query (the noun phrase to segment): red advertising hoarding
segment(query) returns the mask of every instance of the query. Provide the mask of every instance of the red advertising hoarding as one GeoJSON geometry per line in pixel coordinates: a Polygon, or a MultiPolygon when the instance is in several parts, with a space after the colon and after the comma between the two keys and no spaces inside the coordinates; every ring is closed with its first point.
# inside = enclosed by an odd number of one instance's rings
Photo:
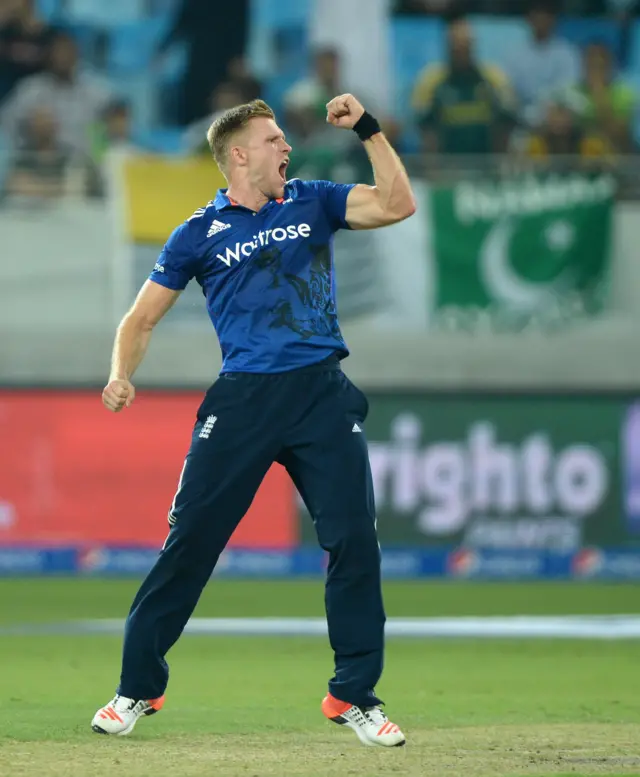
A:
{"type": "MultiPolygon", "coordinates": [[[[168,531],[167,519],[202,394],[195,392],[166,392],[140,391],[132,408],[115,415],[103,409],[99,391],[0,391],[0,544],[67,544],[161,546],[168,531]]],[[[274,465],[230,543],[237,548],[287,549],[298,543],[293,485],[282,467],[274,465]]]]}

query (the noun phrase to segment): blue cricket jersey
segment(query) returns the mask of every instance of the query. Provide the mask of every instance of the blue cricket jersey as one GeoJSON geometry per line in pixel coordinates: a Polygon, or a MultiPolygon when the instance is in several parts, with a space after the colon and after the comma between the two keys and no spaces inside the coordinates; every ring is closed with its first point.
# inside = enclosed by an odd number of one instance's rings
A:
{"type": "Polygon", "coordinates": [[[160,255],[149,279],[170,289],[183,290],[192,278],[196,278],[206,298],[207,309],[220,343],[223,359],[222,372],[278,373],[314,364],[335,353],[342,359],[349,354],[338,324],[333,257],[333,235],[339,228],[349,228],[345,218],[347,197],[353,186],[320,181],[305,182],[294,178],[286,184],[284,198],[269,201],[258,213],[237,204],[227,197],[225,189],[219,190],[214,201],[199,210],[173,232],[160,255]]]}

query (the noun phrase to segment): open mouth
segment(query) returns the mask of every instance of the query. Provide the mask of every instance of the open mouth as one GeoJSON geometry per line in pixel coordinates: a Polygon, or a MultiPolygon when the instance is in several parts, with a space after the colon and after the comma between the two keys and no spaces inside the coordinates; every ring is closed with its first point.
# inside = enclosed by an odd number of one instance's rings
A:
{"type": "Polygon", "coordinates": [[[288,160],[285,160],[280,164],[279,169],[279,174],[283,182],[286,182],[286,172],[289,162],[288,160]]]}

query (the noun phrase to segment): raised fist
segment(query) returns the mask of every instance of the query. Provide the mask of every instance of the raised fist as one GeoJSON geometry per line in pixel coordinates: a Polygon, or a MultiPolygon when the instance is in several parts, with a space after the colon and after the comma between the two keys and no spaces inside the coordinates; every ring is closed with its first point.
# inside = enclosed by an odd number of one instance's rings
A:
{"type": "Polygon", "coordinates": [[[327,105],[327,122],[337,127],[347,129],[352,129],[362,116],[365,111],[361,103],[352,94],[343,94],[332,99],[327,105]]]}

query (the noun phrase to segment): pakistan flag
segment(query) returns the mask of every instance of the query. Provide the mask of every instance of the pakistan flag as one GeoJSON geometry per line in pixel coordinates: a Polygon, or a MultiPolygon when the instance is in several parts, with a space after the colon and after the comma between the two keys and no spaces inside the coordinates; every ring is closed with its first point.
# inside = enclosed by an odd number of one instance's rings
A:
{"type": "Polygon", "coordinates": [[[494,323],[501,320],[506,330],[526,326],[535,318],[542,326],[596,313],[602,308],[609,263],[615,183],[610,175],[589,176],[576,174],[568,176],[530,177],[510,181],[461,183],[451,188],[432,188],[430,194],[431,235],[432,240],[435,323],[447,321],[449,326],[477,325],[483,318],[494,323]],[[477,318],[469,317],[469,311],[475,311],[477,318]]]}

